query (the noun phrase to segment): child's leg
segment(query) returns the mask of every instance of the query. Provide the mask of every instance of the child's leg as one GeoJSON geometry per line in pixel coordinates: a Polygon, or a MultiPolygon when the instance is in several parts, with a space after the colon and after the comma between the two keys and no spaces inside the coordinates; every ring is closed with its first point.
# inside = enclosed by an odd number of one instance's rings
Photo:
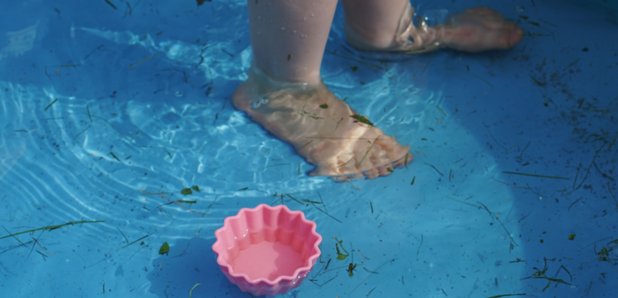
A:
{"type": "Polygon", "coordinates": [[[406,148],[355,114],[346,103],[335,97],[321,82],[319,72],[326,42],[337,0],[249,0],[249,9],[252,45],[254,54],[254,64],[248,80],[237,89],[233,97],[234,106],[244,111],[255,121],[274,135],[292,145],[301,156],[317,167],[311,174],[333,176],[342,178],[366,176],[370,178],[389,174],[393,168],[406,163],[411,159],[406,148]]]}
{"type": "Polygon", "coordinates": [[[506,20],[498,12],[485,8],[470,9],[452,16],[442,25],[430,27],[421,20],[417,25],[413,19],[414,12],[408,0],[342,0],[346,17],[346,34],[349,42],[357,48],[367,50],[399,51],[413,53],[429,51],[444,47],[465,51],[474,52],[497,49],[507,49],[512,47],[521,40],[523,33],[514,23],[506,20]]]}
{"type": "Polygon", "coordinates": [[[337,0],[248,0],[251,39],[253,50],[254,66],[276,81],[320,84],[320,67],[326,43],[336,7],[337,0]]]}
{"type": "Polygon", "coordinates": [[[345,16],[345,29],[348,40],[351,44],[361,49],[372,50],[393,50],[408,41],[409,35],[407,31],[412,23],[412,16],[413,12],[409,0],[344,0],[343,5],[345,16]]]}

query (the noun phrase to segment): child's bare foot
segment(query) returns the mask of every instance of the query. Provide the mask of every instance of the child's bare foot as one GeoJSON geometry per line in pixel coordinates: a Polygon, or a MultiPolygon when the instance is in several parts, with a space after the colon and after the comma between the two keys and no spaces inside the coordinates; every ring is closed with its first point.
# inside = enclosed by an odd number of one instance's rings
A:
{"type": "Polygon", "coordinates": [[[444,45],[453,49],[470,52],[478,52],[487,50],[502,49],[509,49],[516,45],[521,39],[523,35],[523,31],[514,23],[505,19],[502,15],[495,11],[488,8],[473,8],[452,16],[447,21],[443,28],[444,30],[442,34],[441,41],[444,45]]]}
{"type": "Polygon", "coordinates": [[[236,91],[233,97],[233,103],[239,109],[244,111],[254,120],[275,136],[291,144],[301,156],[317,167],[309,174],[314,175],[334,176],[338,179],[360,178],[364,176],[370,178],[387,175],[395,168],[405,164],[411,160],[408,148],[402,146],[394,139],[386,135],[365,118],[354,113],[346,103],[339,99],[322,84],[311,86],[304,84],[289,84],[275,83],[264,76],[255,72],[250,75],[249,80],[241,85],[236,91]]]}
{"type": "Polygon", "coordinates": [[[363,32],[355,31],[350,26],[346,26],[346,36],[349,43],[353,46],[362,50],[389,51],[411,53],[420,53],[432,51],[445,47],[466,52],[477,52],[500,49],[509,49],[516,45],[521,39],[524,32],[514,23],[505,19],[500,13],[488,8],[473,8],[451,16],[446,20],[445,24],[431,27],[421,20],[420,24],[414,24],[412,16],[414,12],[411,5],[401,19],[397,32],[378,30],[367,30],[363,32]],[[390,39],[385,39],[385,35],[395,35],[390,39]]]}

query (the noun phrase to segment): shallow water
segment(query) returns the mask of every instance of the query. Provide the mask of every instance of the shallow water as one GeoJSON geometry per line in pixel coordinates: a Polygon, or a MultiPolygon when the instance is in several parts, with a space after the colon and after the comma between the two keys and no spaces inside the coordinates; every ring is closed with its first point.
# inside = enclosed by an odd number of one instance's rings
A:
{"type": "MultiPolygon", "coordinates": [[[[618,40],[612,37],[618,28],[617,12],[595,5],[564,1],[479,1],[517,20],[527,33],[523,43],[512,51],[474,55],[446,52],[417,56],[370,54],[353,51],[342,41],[342,15],[338,13],[326,52],[323,73],[325,83],[340,97],[402,143],[411,145],[415,159],[411,165],[381,179],[340,183],[304,174],[312,167],[230,105],[229,95],[244,77],[251,60],[244,1],[212,1],[198,7],[191,0],[167,5],[153,1],[96,1],[87,5],[70,1],[45,2],[36,0],[2,4],[8,8],[0,14],[0,265],[0,294],[4,297],[186,297],[192,288],[193,297],[248,297],[227,282],[218,269],[211,248],[214,230],[241,207],[283,203],[315,220],[323,237],[321,260],[301,286],[286,297],[485,297],[510,294],[534,297],[612,297],[618,278],[618,191],[616,180],[618,125],[618,40]],[[336,260],[335,242],[340,239],[351,254],[346,260],[336,260]],[[171,244],[169,255],[158,255],[163,241],[171,244]],[[197,185],[201,191],[182,195],[181,189],[197,185]],[[350,262],[358,265],[352,275],[346,271],[350,262]],[[6,236],[31,229],[38,230],[13,236],[6,236]]],[[[445,7],[457,12],[470,3],[436,1],[419,6],[421,13],[438,17],[445,7]]]]}

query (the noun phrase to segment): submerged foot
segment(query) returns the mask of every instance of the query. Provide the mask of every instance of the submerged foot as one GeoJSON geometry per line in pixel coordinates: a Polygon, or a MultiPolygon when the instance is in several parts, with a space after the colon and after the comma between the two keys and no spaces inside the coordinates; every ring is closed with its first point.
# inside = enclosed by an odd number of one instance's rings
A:
{"type": "Polygon", "coordinates": [[[239,87],[233,97],[234,106],[245,112],[268,131],[277,137],[291,144],[301,156],[317,167],[309,174],[314,175],[334,176],[339,179],[344,179],[365,177],[370,178],[387,175],[395,168],[404,165],[412,159],[407,147],[401,145],[393,138],[386,135],[365,118],[354,113],[346,103],[339,99],[323,85],[311,86],[298,84],[278,85],[260,75],[251,75],[249,80],[239,87]]]}
{"type": "Polygon", "coordinates": [[[505,19],[500,13],[488,8],[473,8],[452,16],[447,21],[444,27],[442,42],[448,47],[458,50],[470,52],[478,52],[487,50],[502,49],[509,49],[513,47],[522,39],[523,31],[514,23],[505,19]]]}
{"type": "Polygon", "coordinates": [[[349,43],[360,50],[387,51],[410,53],[421,53],[428,52],[443,48],[447,48],[467,52],[479,52],[491,50],[510,49],[522,40],[523,32],[515,23],[506,19],[497,11],[487,8],[473,8],[450,16],[444,24],[432,27],[428,26],[422,18],[419,24],[414,24],[412,16],[414,12],[410,6],[408,13],[402,16],[401,25],[396,32],[390,42],[385,43],[383,34],[394,34],[390,32],[385,32],[378,30],[373,30],[369,32],[356,32],[350,28],[346,27],[346,36],[349,43]]]}

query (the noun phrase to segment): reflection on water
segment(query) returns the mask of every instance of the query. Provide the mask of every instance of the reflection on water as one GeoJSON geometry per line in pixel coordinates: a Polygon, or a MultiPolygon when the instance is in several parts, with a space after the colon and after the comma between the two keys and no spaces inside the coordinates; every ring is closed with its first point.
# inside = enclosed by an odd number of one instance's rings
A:
{"type": "Polygon", "coordinates": [[[7,43],[0,51],[0,60],[9,58],[19,56],[25,53],[33,48],[35,39],[37,35],[37,30],[39,25],[38,23],[16,31],[10,31],[5,33],[7,43]]]}

